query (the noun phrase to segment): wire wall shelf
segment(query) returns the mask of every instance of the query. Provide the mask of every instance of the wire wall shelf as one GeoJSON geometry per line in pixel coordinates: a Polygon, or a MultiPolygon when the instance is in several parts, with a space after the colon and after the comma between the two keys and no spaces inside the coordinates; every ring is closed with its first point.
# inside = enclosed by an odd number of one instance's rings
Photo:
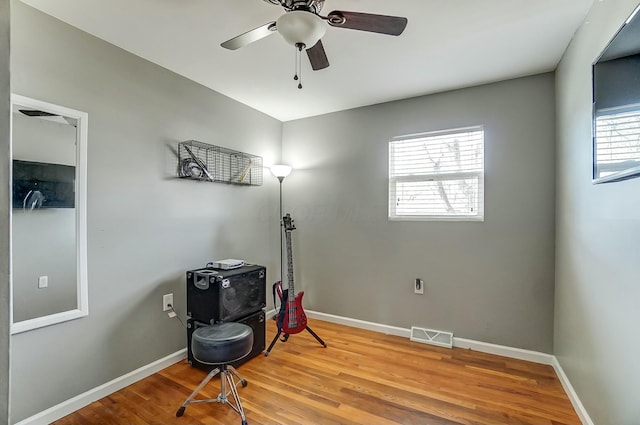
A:
{"type": "Polygon", "coordinates": [[[208,144],[189,139],[178,144],[179,161],[178,166],[178,177],[202,181],[218,182],[241,185],[260,186],[263,182],[263,164],[262,157],[218,146],[208,144]]]}

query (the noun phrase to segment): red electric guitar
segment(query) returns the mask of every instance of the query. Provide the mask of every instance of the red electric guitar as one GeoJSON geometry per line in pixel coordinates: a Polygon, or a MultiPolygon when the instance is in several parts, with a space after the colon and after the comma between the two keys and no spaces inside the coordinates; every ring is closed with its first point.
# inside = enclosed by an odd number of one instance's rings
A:
{"type": "Polygon", "coordinates": [[[277,282],[276,291],[280,298],[281,306],[277,318],[277,323],[280,330],[286,334],[295,334],[305,330],[307,323],[307,318],[302,306],[303,291],[295,295],[292,253],[291,240],[291,232],[296,229],[290,214],[287,213],[283,220],[284,231],[285,233],[288,264],[288,288],[283,290],[282,287],[282,282],[277,282]]]}
{"type": "Polygon", "coordinates": [[[283,290],[281,281],[277,282],[273,285],[274,293],[278,294],[281,304],[276,319],[278,330],[270,345],[264,353],[267,357],[282,333],[285,333],[281,341],[286,342],[290,335],[299,333],[304,330],[308,331],[324,348],[328,345],[307,325],[307,318],[302,306],[302,298],[305,292],[295,293],[291,241],[291,233],[295,228],[291,217],[288,213],[283,218],[283,226],[285,231],[288,263],[288,288],[283,290]]]}

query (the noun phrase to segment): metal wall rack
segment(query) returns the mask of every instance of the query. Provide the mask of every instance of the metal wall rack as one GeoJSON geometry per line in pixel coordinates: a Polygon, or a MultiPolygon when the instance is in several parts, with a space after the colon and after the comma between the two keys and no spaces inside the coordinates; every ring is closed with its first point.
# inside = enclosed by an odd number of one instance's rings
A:
{"type": "Polygon", "coordinates": [[[263,184],[263,164],[262,157],[218,146],[208,144],[193,140],[189,140],[178,143],[178,153],[179,157],[178,172],[179,177],[202,181],[218,182],[242,185],[249,185],[258,186],[263,184]]]}

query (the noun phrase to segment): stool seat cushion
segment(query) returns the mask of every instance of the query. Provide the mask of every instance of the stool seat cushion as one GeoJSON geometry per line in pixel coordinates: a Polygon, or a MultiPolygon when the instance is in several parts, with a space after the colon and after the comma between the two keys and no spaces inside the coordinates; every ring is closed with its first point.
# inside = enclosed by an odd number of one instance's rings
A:
{"type": "Polygon", "coordinates": [[[243,358],[251,352],[253,345],[253,332],[251,327],[245,324],[232,322],[228,322],[198,328],[193,332],[192,337],[191,347],[194,358],[200,362],[206,364],[223,364],[230,363],[243,358]]]}

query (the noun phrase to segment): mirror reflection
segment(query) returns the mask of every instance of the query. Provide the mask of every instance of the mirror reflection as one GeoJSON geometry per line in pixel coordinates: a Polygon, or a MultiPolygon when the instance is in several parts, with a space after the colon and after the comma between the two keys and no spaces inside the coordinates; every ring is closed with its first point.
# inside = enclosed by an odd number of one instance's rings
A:
{"type": "Polygon", "coordinates": [[[625,23],[603,52],[593,67],[593,132],[594,136],[593,159],[593,178],[595,183],[620,180],[640,176],[640,18],[638,14],[639,6],[625,23]]]}
{"type": "Polygon", "coordinates": [[[13,96],[12,113],[12,251],[12,332],[15,333],[87,315],[86,294],[86,243],[84,223],[84,210],[86,181],[85,174],[86,113],[19,96],[13,96]]]}

